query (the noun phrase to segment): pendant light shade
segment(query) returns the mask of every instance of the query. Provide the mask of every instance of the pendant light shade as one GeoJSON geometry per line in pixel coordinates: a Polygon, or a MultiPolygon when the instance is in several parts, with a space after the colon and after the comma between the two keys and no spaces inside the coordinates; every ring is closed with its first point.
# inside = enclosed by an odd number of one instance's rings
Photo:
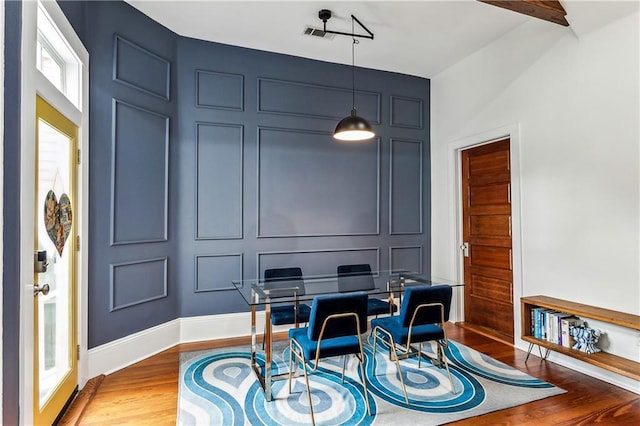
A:
{"type": "Polygon", "coordinates": [[[357,115],[356,109],[355,108],[351,110],[351,114],[340,121],[336,127],[334,134],[334,138],[343,141],[359,141],[371,139],[375,134],[369,122],[363,118],[357,115]]]}

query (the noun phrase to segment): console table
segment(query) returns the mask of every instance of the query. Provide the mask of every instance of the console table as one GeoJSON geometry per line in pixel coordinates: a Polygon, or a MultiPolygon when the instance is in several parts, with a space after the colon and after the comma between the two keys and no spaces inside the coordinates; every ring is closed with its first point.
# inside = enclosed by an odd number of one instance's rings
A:
{"type": "Polygon", "coordinates": [[[640,363],[605,352],[600,352],[589,354],[575,349],[569,348],[544,340],[533,337],[531,331],[531,309],[539,307],[550,309],[574,315],[580,318],[592,319],[640,331],[640,316],[602,308],[545,296],[538,296],[521,297],[522,340],[529,342],[529,353],[534,345],[545,348],[547,353],[551,350],[616,373],[632,379],[640,381],[640,363]]]}

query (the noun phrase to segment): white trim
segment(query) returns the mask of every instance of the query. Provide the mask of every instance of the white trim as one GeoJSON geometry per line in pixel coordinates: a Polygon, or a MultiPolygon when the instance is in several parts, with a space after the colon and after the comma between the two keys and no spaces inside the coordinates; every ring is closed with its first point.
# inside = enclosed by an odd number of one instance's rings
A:
{"type": "Polygon", "coordinates": [[[88,267],[88,197],[89,157],[88,101],[89,55],[59,6],[55,1],[42,1],[43,6],[81,63],[82,95],[80,102],[81,112],[69,100],[51,90],[51,85],[36,69],[37,12],[38,1],[26,1],[22,3],[21,72],[21,160],[20,213],[23,221],[20,238],[20,334],[19,357],[22,361],[20,367],[20,387],[19,391],[20,411],[20,424],[33,424],[33,318],[33,249],[34,233],[33,218],[34,207],[33,192],[35,185],[34,179],[35,101],[38,93],[79,127],[78,146],[81,150],[81,166],[77,174],[78,220],[77,229],[82,238],[81,249],[77,254],[77,294],[78,312],[77,321],[78,341],[81,356],[78,366],[78,386],[82,388],[88,379],[87,346],[87,335],[88,313],[87,309],[88,267]]]}
{"type": "MultiPolygon", "coordinates": [[[[250,312],[180,318],[168,322],[105,344],[88,351],[88,360],[90,377],[112,373],[172,347],[177,344],[249,336],[250,324],[250,312]]],[[[599,379],[636,393],[640,393],[639,382],[566,357],[557,359],[554,353],[551,359],[559,364],[579,372],[599,379]]],[[[256,319],[258,326],[258,333],[261,333],[260,325],[264,323],[264,312],[257,312],[256,319]]],[[[288,326],[274,327],[275,332],[288,330],[288,326]]],[[[521,341],[520,349],[526,348],[526,343],[521,341]]]]}
{"type": "Polygon", "coordinates": [[[93,377],[103,374],[109,374],[127,366],[149,357],[173,346],[178,342],[180,330],[180,320],[176,319],[108,343],[92,349],[87,352],[88,376],[93,377]]]}
{"type": "Polygon", "coordinates": [[[22,2],[21,70],[21,107],[20,111],[21,121],[20,162],[21,166],[20,185],[20,215],[22,222],[20,229],[20,339],[19,357],[21,361],[19,377],[20,388],[19,392],[20,410],[20,424],[33,424],[33,382],[34,378],[33,371],[33,307],[33,277],[34,205],[35,171],[34,167],[35,113],[36,90],[35,81],[36,62],[37,2],[22,2]]]}
{"type": "MultiPolygon", "coordinates": [[[[450,211],[455,217],[455,221],[450,221],[449,239],[454,242],[453,252],[451,257],[450,272],[458,281],[464,281],[464,260],[459,247],[462,243],[462,195],[461,182],[459,178],[461,170],[460,158],[459,154],[461,150],[490,143],[508,137],[510,142],[511,191],[512,243],[513,303],[514,335],[517,340],[521,334],[520,307],[519,301],[523,294],[521,216],[520,157],[520,124],[512,124],[503,127],[491,130],[454,141],[447,145],[448,165],[447,189],[449,194],[453,194],[450,199],[450,211]]],[[[462,319],[464,314],[464,297],[461,290],[458,294],[456,310],[458,314],[458,319],[462,319]]]]}
{"type": "MultiPolygon", "coordinates": [[[[0,199],[3,201],[0,205],[0,336],[3,335],[3,305],[4,301],[3,296],[3,222],[3,211],[4,199],[3,188],[4,166],[4,154],[3,150],[4,144],[4,76],[5,58],[4,53],[5,49],[4,45],[5,11],[5,1],[0,1],[0,19],[2,30],[0,30],[0,48],[2,51],[2,60],[0,63],[0,136],[1,143],[0,144],[0,199]]],[[[0,339],[0,383],[3,383],[3,346],[2,339],[0,339]]],[[[3,419],[3,389],[0,388],[0,419],[3,419]]]]}

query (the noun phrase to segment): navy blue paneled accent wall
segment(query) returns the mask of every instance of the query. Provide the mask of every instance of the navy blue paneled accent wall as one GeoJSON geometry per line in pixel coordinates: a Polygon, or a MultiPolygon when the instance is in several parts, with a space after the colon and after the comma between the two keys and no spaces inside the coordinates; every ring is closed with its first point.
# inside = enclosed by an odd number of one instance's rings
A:
{"type": "Polygon", "coordinates": [[[337,143],[331,136],[336,123],[351,110],[351,67],[191,39],[176,35],[121,2],[88,2],[83,5],[85,19],[85,40],[91,59],[90,306],[90,348],[177,317],[248,311],[247,305],[231,286],[231,280],[261,277],[266,268],[300,266],[306,275],[334,273],[338,264],[369,263],[373,269],[410,269],[429,272],[430,260],[429,80],[400,74],[358,68],[356,72],[356,103],[359,113],[375,124],[376,138],[366,143],[337,143]]]}

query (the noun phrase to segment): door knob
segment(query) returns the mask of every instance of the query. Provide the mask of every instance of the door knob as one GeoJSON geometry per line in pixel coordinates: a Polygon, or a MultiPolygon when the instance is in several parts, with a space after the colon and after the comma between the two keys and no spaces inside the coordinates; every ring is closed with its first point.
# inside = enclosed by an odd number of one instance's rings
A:
{"type": "Polygon", "coordinates": [[[469,244],[468,242],[464,242],[461,246],[460,244],[460,249],[462,250],[464,258],[465,257],[469,257],[469,244]]]}
{"type": "Polygon", "coordinates": [[[49,284],[44,284],[41,288],[38,284],[34,284],[34,297],[41,293],[44,295],[46,295],[49,293],[50,289],[50,288],[49,284]]]}

